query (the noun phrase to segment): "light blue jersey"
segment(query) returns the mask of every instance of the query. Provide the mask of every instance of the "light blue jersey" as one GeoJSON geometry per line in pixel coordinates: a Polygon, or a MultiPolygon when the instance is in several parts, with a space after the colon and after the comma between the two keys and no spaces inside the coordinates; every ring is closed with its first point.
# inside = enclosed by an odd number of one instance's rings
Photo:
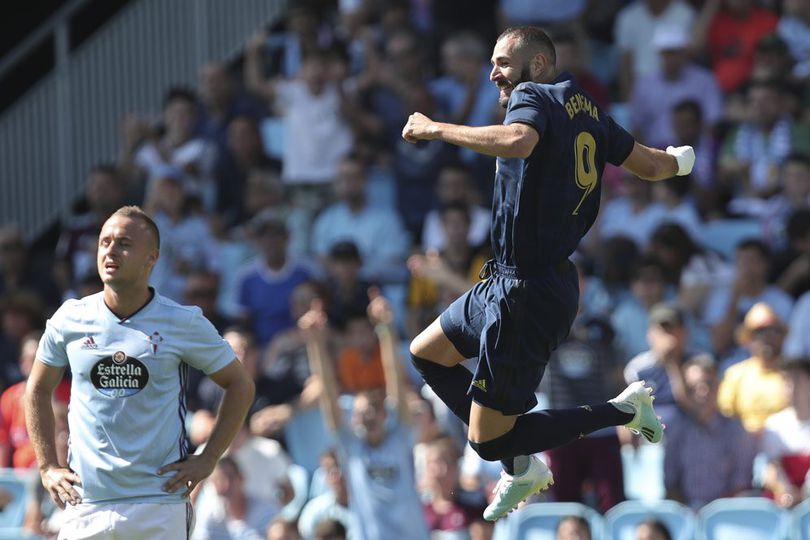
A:
{"type": "Polygon", "coordinates": [[[68,417],[70,432],[69,467],[81,477],[82,485],[76,487],[84,502],[184,502],[183,490],[170,494],[162,491],[163,484],[174,472],[159,476],[156,472],[163,466],[187,457],[188,451],[185,429],[185,384],[189,364],[209,374],[220,370],[235,359],[235,354],[197,307],[182,306],[155,293],[151,301],[130,317],[122,320],[109,310],[103,300],[103,292],[77,300],[69,300],[62,305],[48,322],[37,353],[37,359],[50,366],[69,367],[72,373],[71,396],[68,417]]]}

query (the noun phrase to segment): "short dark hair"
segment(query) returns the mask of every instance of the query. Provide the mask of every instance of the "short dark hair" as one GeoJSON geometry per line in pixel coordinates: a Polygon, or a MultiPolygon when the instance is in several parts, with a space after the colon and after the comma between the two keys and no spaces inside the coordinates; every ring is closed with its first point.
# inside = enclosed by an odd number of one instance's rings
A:
{"type": "Polygon", "coordinates": [[[317,523],[313,530],[313,538],[317,539],[332,540],[345,539],[347,532],[346,528],[340,521],[333,519],[323,519],[317,523]]]}
{"type": "Polygon", "coordinates": [[[443,205],[440,210],[440,216],[443,221],[448,213],[453,212],[458,212],[462,214],[468,224],[472,223],[471,222],[471,214],[468,206],[461,202],[450,202],[443,205]]]}
{"type": "Polygon", "coordinates": [[[184,86],[172,86],[165,94],[163,102],[163,107],[166,108],[172,101],[179,100],[185,101],[192,105],[197,105],[198,100],[195,92],[189,88],[184,86]]]}
{"type": "Polygon", "coordinates": [[[698,101],[691,99],[687,99],[679,102],[672,107],[672,112],[675,113],[688,112],[692,114],[697,118],[700,123],[703,119],[703,109],[701,105],[698,101]]]}
{"type": "Polygon", "coordinates": [[[736,249],[737,252],[744,250],[752,249],[758,251],[762,257],[770,260],[771,256],[771,250],[760,238],[749,238],[743,240],[737,244],[736,249]]]}
{"type": "Polygon", "coordinates": [[[810,209],[800,209],[793,212],[789,217],[786,224],[786,233],[788,240],[792,241],[804,239],[810,232],[810,209]]]}
{"type": "Polygon", "coordinates": [[[806,153],[798,151],[793,151],[784,158],[783,163],[782,161],[783,166],[789,163],[798,163],[810,169],[810,156],[806,153]]]}
{"type": "Polygon", "coordinates": [[[548,34],[540,28],[535,26],[520,26],[518,27],[510,27],[503,31],[498,37],[496,41],[509,37],[515,38],[518,43],[518,49],[526,49],[529,57],[533,57],[537,54],[541,52],[546,54],[550,63],[556,65],[556,50],[554,45],[548,34]]]}
{"type": "Polygon", "coordinates": [[[140,220],[146,227],[149,232],[154,238],[156,244],[156,248],[160,250],[160,233],[156,224],[148,214],[141,208],[135,205],[130,205],[128,206],[124,206],[115,211],[110,217],[120,216],[140,220]]]}
{"type": "Polygon", "coordinates": [[[566,516],[562,517],[558,523],[557,528],[558,533],[561,526],[564,522],[570,521],[578,524],[587,529],[590,536],[591,530],[590,523],[585,517],[580,515],[573,514],[566,516]]]}

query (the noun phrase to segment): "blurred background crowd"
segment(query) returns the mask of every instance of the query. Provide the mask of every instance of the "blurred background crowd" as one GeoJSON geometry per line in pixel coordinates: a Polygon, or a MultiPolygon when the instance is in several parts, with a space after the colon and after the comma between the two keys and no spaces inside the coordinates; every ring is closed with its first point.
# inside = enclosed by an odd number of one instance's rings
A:
{"type": "MultiPolygon", "coordinates": [[[[698,159],[693,174],[650,184],[607,165],[600,217],[573,257],[580,274],[580,313],[568,339],[554,354],[538,392],[542,406],[563,407],[603,401],[637,378],[650,382],[667,429],[662,449],[650,449],[624,429],[601,431],[544,455],[557,479],[546,500],[579,501],[603,513],[626,498],[672,498],[695,510],[720,497],[758,493],[789,509],[810,494],[810,0],[477,0],[313,0],[291,2],[282,20],[256,27],[237,59],[200,64],[198,86],[166,88],[154,111],[130,113],[120,120],[120,154],[87,171],[86,189],[53,237],[28,242],[14,223],[0,223],[0,467],[35,467],[20,398],[45,320],[62,301],[102,290],[95,266],[97,235],[103,221],[122,204],[141,204],[161,228],[161,256],[152,278],[156,291],[181,303],[197,305],[228,340],[257,381],[256,403],[236,442],[196,498],[197,525],[193,538],[378,539],[398,530],[431,531],[434,538],[490,539],[494,527],[479,517],[501,466],[481,461],[465,444],[464,428],[408,367],[407,342],[475,281],[488,252],[493,159],[435,141],[408,145],[399,135],[408,115],[417,110],[437,120],[478,126],[502,122],[496,87],[488,80],[490,51],[499,32],[510,25],[536,24],[548,30],[557,47],[557,71],[569,71],[601,107],[646,145],[693,145],[698,159]]],[[[195,447],[205,444],[221,393],[199,373],[188,388],[188,432],[195,447]]],[[[58,529],[58,515],[40,493],[30,494],[26,528],[44,535],[58,529]]],[[[62,410],[59,439],[67,445],[66,421],[62,410]]],[[[60,393],[64,405],[70,397],[67,382],[60,393]]]]}

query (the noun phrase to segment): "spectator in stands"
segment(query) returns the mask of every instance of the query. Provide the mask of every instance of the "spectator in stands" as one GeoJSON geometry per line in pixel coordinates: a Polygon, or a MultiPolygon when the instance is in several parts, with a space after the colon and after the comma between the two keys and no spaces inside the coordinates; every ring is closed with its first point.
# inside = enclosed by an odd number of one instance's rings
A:
{"type": "Polygon", "coordinates": [[[662,181],[656,182],[653,186],[653,199],[665,208],[666,214],[661,223],[676,223],[685,229],[692,238],[701,238],[702,221],[690,196],[691,178],[688,174],[687,176],[678,176],[662,181]]]}
{"type": "Polygon", "coordinates": [[[293,327],[294,322],[290,314],[290,299],[293,291],[297,285],[310,279],[310,273],[303,265],[288,259],[287,250],[289,236],[286,224],[278,213],[270,209],[256,216],[251,222],[251,232],[260,254],[256,259],[243,268],[241,275],[237,281],[237,302],[242,311],[241,317],[252,329],[258,345],[262,347],[266,346],[278,332],[293,327]]]}
{"type": "Polygon", "coordinates": [[[126,197],[126,186],[122,177],[114,165],[102,164],[93,167],[89,172],[84,195],[87,205],[87,211],[79,215],[71,217],[67,223],[63,225],[55,252],[56,262],[53,274],[64,296],[68,294],[79,280],[89,274],[96,274],[96,253],[99,233],[101,226],[112,213],[124,204],[126,197]]]}
{"type": "Polygon", "coordinates": [[[320,468],[325,474],[325,480],[328,491],[312,498],[302,509],[298,522],[298,530],[304,540],[311,540],[319,524],[324,521],[336,521],[341,523],[352,536],[353,523],[355,516],[349,509],[349,499],[346,481],[336,453],[333,449],[329,449],[321,455],[320,468]]]}
{"type": "Polygon", "coordinates": [[[198,116],[197,134],[216,145],[219,152],[225,151],[229,126],[236,117],[243,116],[256,121],[260,115],[260,107],[246,96],[238,92],[234,78],[229,68],[223,61],[212,61],[201,65],[198,74],[200,101],[200,108],[198,116]]]}
{"type": "Polygon", "coordinates": [[[754,80],[788,79],[794,62],[791,56],[786,43],[776,34],[770,34],[761,38],[756,46],[752,70],[750,78],[754,80]]]}
{"type": "MultiPolygon", "coordinates": [[[[169,90],[164,99],[162,126],[162,132],[146,139],[136,150],[130,161],[146,175],[150,185],[154,178],[160,175],[168,164],[182,171],[181,181],[186,192],[205,208],[210,210],[216,207],[216,184],[213,177],[213,170],[216,157],[216,146],[200,137],[195,136],[194,130],[198,117],[198,100],[193,92],[185,88],[175,87],[169,90]]],[[[151,191],[151,186],[147,184],[147,193],[151,191]]]]}
{"type": "MultiPolygon", "coordinates": [[[[568,337],[551,355],[547,368],[547,374],[541,387],[547,386],[546,394],[549,400],[549,408],[562,408],[575,407],[580,403],[601,402],[613,395],[624,386],[622,374],[623,360],[614,346],[614,330],[605,317],[584,315],[580,312],[568,337]]],[[[600,511],[604,512],[624,499],[624,492],[620,446],[615,428],[607,428],[590,434],[583,438],[547,452],[550,467],[557,480],[552,489],[555,500],[585,502],[588,494],[585,490],[592,489],[600,511]]]]}
{"type": "Polygon", "coordinates": [[[767,279],[770,271],[771,257],[770,249],[760,239],[749,239],[739,243],[736,249],[736,274],[730,285],[714,289],[706,300],[704,311],[704,322],[711,327],[713,350],[722,358],[730,351],[733,344],[734,331],[745,315],[754,304],[761,302],[767,303],[782,321],[788,320],[793,306],[793,299],[778,287],[768,284],[767,279]]]}
{"type": "Polygon", "coordinates": [[[231,226],[243,223],[247,218],[245,204],[247,177],[254,169],[270,169],[277,165],[265,155],[257,121],[254,117],[246,114],[240,114],[230,119],[226,127],[224,145],[218,155],[214,170],[217,186],[217,211],[223,215],[227,226],[231,226]]]}
{"type": "Polygon", "coordinates": [[[159,229],[161,241],[160,258],[153,271],[150,282],[163,295],[176,301],[182,301],[188,276],[191,272],[208,271],[219,272],[218,246],[206,219],[192,211],[189,194],[184,186],[183,174],[179,169],[170,166],[157,168],[144,205],[144,210],[152,217],[159,229]]]}
{"type": "Polygon", "coordinates": [[[689,39],[688,28],[677,25],[671,26],[658,26],[654,33],[651,45],[660,55],[660,69],[635,80],[630,102],[631,118],[633,130],[640,140],[649,145],[663,147],[676,143],[672,122],[672,116],[661,112],[671,111],[674,106],[685,100],[693,100],[699,104],[702,112],[702,119],[707,127],[713,126],[719,121],[722,114],[722,96],[712,73],[704,68],[690,62],[688,54],[689,39]]]}
{"type": "Polygon", "coordinates": [[[264,36],[261,48],[270,75],[291,78],[299,74],[303,61],[303,57],[306,53],[323,45],[321,20],[318,12],[314,9],[314,5],[293,4],[287,9],[280,29],[264,36]]]}
{"type": "Polygon", "coordinates": [[[782,344],[786,330],[784,324],[776,311],[766,303],[757,303],[746,313],[739,335],[739,340],[751,353],[750,358],[729,367],[725,370],[719,390],[718,401],[721,412],[727,416],[739,417],[748,432],[759,434],[769,416],[785,408],[786,404],[784,375],[779,371],[782,344]]]}
{"type": "Polygon", "coordinates": [[[616,306],[610,318],[610,324],[615,331],[617,352],[624,362],[649,349],[647,338],[650,310],[665,299],[666,287],[663,268],[657,261],[651,258],[644,258],[634,268],[630,286],[631,295],[621,300],[616,306]]]}
{"type": "Polygon", "coordinates": [[[777,250],[782,250],[788,247],[786,228],[788,219],[795,211],[810,208],[810,155],[796,152],[792,152],[782,162],[780,166],[781,191],[768,200],[761,217],[763,232],[763,239],[777,250]]]}
{"type": "MultiPolygon", "coordinates": [[[[449,36],[441,46],[441,64],[444,75],[430,82],[430,91],[436,101],[436,109],[447,112],[450,122],[473,126],[491,125],[498,118],[501,112],[493,106],[497,101],[497,89],[489,79],[489,67],[486,47],[478,35],[467,31],[449,36]]],[[[462,148],[458,153],[461,162],[471,176],[470,181],[475,178],[477,187],[490,187],[493,158],[462,148]]],[[[555,42],[558,48],[559,61],[559,43],[555,42]]]]}
{"type": "Polygon", "coordinates": [[[785,376],[788,406],[783,410],[771,416],[766,420],[762,436],[762,450],[769,461],[763,476],[764,487],[772,493],[777,504],[789,508],[807,498],[810,488],[810,358],[786,360],[781,366],[785,376]]]}
{"type": "Polygon", "coordinates": [[[638,248],[642,250],[646,247],[655,228],[665,219],[666,209],[659,203],[652,201],[652,183],[640,181],[637,177],[625,172],[622,176],[622,191],[621,195],[606,202],[598,219],[598,229],[599,237],[604,240],[617,236],[624,236],[636,242],[638,248]]]}
{"type": "Polygon", "coordinates": [[[745,121],[726,137],[721,152],[719,164],[720,180],[730,186],[735,197],[744,199],[732,207],[736,212],[756,213],[762,203],[746,203],[745,198],[766,198],[774,194],[779,188],[779,164],[793,151],[808,151],[810,147],[810,127],[793,121],[784,111],[784,87],[780,82],[772,81],[753,81],[747,90],[746,104],[749,120],[745,121]]]}
{"type": "Polygon", "coordinates": [[[195,270],[188,274],[185,281],[185,288],[183,294],[184,304],[197,306],[202,310],[203,314],[214,326],[221,333],[227,328],[231,326],[231,322],[228,317],[220,312],[217,305],[217,300],[219,293],[219,283],[220,279],[218,274],[204,270],[195,270]]]}
{"type": "MultiPolygon", "coordinates": [[[[231,539],[236,540],[262,540],[262,531],[266,530],[272,519],[278,512],[279,508],[270,504],[266,501],[259,501],[250,496],[245,489],[245,482],[247,471],[243,472],[235,459],[225,456],[219,460],[208,481],[212,485],[214,492],[210,499],[201,498],[197,511],[197,519],[191,538],[195,540],[231,539]],[[207,500],[215,501],[208,505],[207,500]]],[[[250,471],[250,475],[256,471],[250,471]]]]}
{"type": "MultiPolygon", "coordinates": [[[[263,352],[258,368],[256,399],[254,405],[255,413],[251,416],[250,425],[253,434],[283,440],[284,427],[301,409],[309,409],[317,406],[322,388],[320,380],[312,376],[309,366],[305,342],[301,330],[294,326],[278,332],[263,352]]],[[[303,282],[295,287],[290,298],[290,313],[292,320],[296,320],[305,314],[313,301],[321,297],[316,284],[312,282],[303,282]]]]}
{"type": "Polygon", "coordinates": [[[463,204],[468,210],[470,221],[469,231],[467,240],[470,246],[481,246],[489,242],[490,209],[482,207],[479,203],[477,190],[473,184],[471,175],[467,167],[459,163],[451,163],[443,167],[436,180],[436,190],[439,207],[429,212],[426,216],[422,232],[421,243],[423,249],[440,251],[445,247],[447,240],[441,218],[441,209],[446,206],[463,204]]]}
{"type": "Polygon", "coordinates": [[[591,540],[592,536],[589,521],[583,517],[578,515],[570,515],[562,518],[557,525],[556,536],[556,540],[591,540]]]}
{"type": "Polygon", "coordinates": [[[786,43],[794,61],[793,74],[797,79],[803,79],[810,76],[810,6],[805,0],[787,0],[782,4],[783,12],[778,24],[777,30],[778,34],[786,43]]]}
{"type": "Polygon", "coordinates": [[[629,98],[635,80],[654,73],[658,70],[660,59],[656,50],[651,46],[656,27],[671,26],[687,29],[691,27],[695,16],[694,9],[687,3],[681,0],[643,0],[629,4],[617,14],[614,29],[614,38],[620,53],[619,80],[619,92],[621,101],[625,101],[629,98]]]}
{"type": "Polygon", "coordinates": [[[330,428],[336,432],[339,452],[349,487],[350,509],[356,513],[360,536],[371,538],[406,538],[416,540],[427,540],[428,534],[424,520],[420,519],[421,505],[416,492],[413,471],[413,447],[402,367],[399,363],[392,310],[383,297],[375,296],[369,307],[369,316],[374,320],[381,342],[387,396],[393,409],[390,416],[381,392],[363,392],[354,398],[351,420],[346,422],[338,405],[336,380],[326,352],[326,315],[321,306],[315,303],[312,308],[298,323],[306,333],[313,371],[322,378],[325,389],[320,403],[330,428]]]}
{"type": "Polygon", "coordinates": [[[381,355],[382,351],[374,331],[374,325],[367,315],[366,310],[359,310],[346,313],[340,339],[342,345],[338,355],[336,364],[337,372],[337,381],[342,392],[352,394],[360,392],[383,388],[385,384],[384,368],[381,355]]]}
{"type": "Polygon", "coordinates": [[[0,297],[13,290],[28,290],[38,295],[44,306],[55,309],[61,304],[60,293],[49,272],[43,271],[33,258],[23,239],[20,231],[17,227],[9,225],[0,227],[0,297]]]}
{"type": "Polygon", "coordinates": [[[360,276],[363,260],[359,250],[355,243],[348,241],[339,241],[332,245],[328,253],[325,266],[327,271],[326,288],[330,293],[327,312],[331,323],[339,327],[345,324],[345,318],[347,313],[365,313],[369,301],[368,296],[368,289],[371,284],[360,276]]]}
{"type": "Polygon", "coordinates": [[[788,219],[785,227],[788,243],[787,249],[778,255],[775,262],[776,270],[774,274],[777,278],[776,282],[779,287],[795,298],[799,297],[810,289],[810,207],[794,211],[788,219]]]}
{"type": "MultiPolygon", "coordinates": [[[[656,398],[656,412],[662,417],[665,424],[678,412],[678,407],[684,400],[682,368],[686,361],[693,357],[696,353],[688,349],[688,330],[686,326],[686,315],[683,309],[673,303],[661,303],[652,308],[649,318],[648,341],[651,349],[642,353],[630,360],[624,371],[625,380],[628,384],[637,380],[643,380],[652,388],[656,398]]],[[[626,430],[619,430],[620,435],[626,434],[626,430]]]]}
{"type": "Polygon", "coordinates": [[[717,142],[705,123],[703,111],[698,101],[690,100],[684,100],[674,105],[671,110],[671,122],[673,134],[673,145],[689,145],[696,149],[696,162],[690,175],[691,182],[690,191],[701,214],[708,219],[718,214],[721,210],[719,206],[715,174],[717,146],[717,142]]]}
{"type": "Polygon", "coordinates": [[[353,241],[360,251],[364,264],[360,274],[366,280],[381,284],[404,281],[406,272],[403,264],[409,242],[401,221],[397,215],[388,209],[374,208],[368,204],[366,189],[366,166],[357,156],[349,155],[342,159],[335,185],[338,198],[338,202],[325,209],[318,217],[314,224],[312,240],[313,251],[320,257],[326,257],[329,251],[337,242],[348,240],[353,241]]]}
{"type": "Polygon", "coordinates": [[[663,522],[656,519],[651,519],[639,524],[636,530],[636,540],[673,540],[672,536],[668,528],[663,522]]]}
{"type": "Polygon", "coordinates": [[[667,423],[664,457],[664,480],[667,498],[679,501],[695,510],[718,498],[735,496],[751,488],[754,456],[758,448],[753,435],[747,432],[737,418],[729,418],[720,414],[717,403],[719,378],[714,360],[707,354],[688,360],[683,367],[683,375],[686,399],[683,409],[679,410],[667,423]]]}
{"type": "MultiPolygon", "coordinates": [[[[0,467],[12,467],[16,469],[28,469],[36,465],[36,457],[28,436],[23,405],[23,397],[27,381],[23,380],[7,388],[0,397],[0,467]]],[[[33,365],[41,333],[40,331],[33,331],[22,339],[19,361],[19,370],[22,375],[23,379],[27,379],[33,365]]],[[[67,406],[70,396],[70,380],[67,376],[58,385],[54,395],[54,400],[67,406]]]]}
{"type": "Polygon", "coordinates": [[[586,61],[585,53],[578,37],[572,32],[560,32],[552,36],[556,52],[556,67],[558,72],[570,72],[578,84],[594,99],[595,103],[607,109],[611,102],[609,91],[591,72],[586,61]]]}
{"type": "Polygon", "coordinates": [[[412,276],[409,285],[409,313],[406,325],[409,335],[415,336],[432,322],[446,307],[478,281],[481,269],[488,258],[489,249],[482,249],[469,244],[470,215],[467,206],[462,204],[450,204],[441,209],[441,218],[446,244],[441,252],[429,250],[424,254],[414,254],[406,261],[412,276]]]}
{"type": "Polygon", "coordinates": [[[660,263],[664,271],[664,277],[667,284],[678,289],[678,301],[695,318],[702,319],[705,299],[712,291],[725,286],[734,279],[734,268],[713,251],[702,249],[697,243],[700,238],[692,238],[684,228],[675,223],[665,223],[656,228],[650,241],[649,254],[660,263]]]}
{"type": "Polygon", "coordinates": [[[15,290],[0,298],[0,388],[4,389],[23,379],[19,363],[24,338],[31,333],[43,329],[45,320],[42,303],[34,293],[23,290],[15,290]]]}
{"type": "Polygon", "coordinates": [[[632,270],[640,260],[641,252],[635,241],[623,235],[619,235],[610,238],[596,245],[594,251],[594,265],[601,280],[601,284],[610,299],[608,305],[611,310],[623,299],[630,295],[630,283],[632,276],[632,270]]]}
{"type": "Polygon", "coordinates": [[[696,51],[708,53],[715,76],[723,92],[728,93],[738,89],[748,79],[751,72],[756,45],[765,36],[774,32],[777,25],[777,16],[765,8],[759,7],[754,0],[707,0],[703,5],[693,29],[693,45],[696,51]]]}
{"type": "Polygon", "coordinates": [[[353,137],[342,106],[344,99],[342,89],[343,77],[333,57],[321,48],[304,51],[300,74],[294,79],[265,79],[261,68],[261,52],[267,40],[263,33],[252,38],[247,47],[245,59],[245,84],[249,90],[264,99],[284,118],[285,142],[282,160],[282,178],[291,191],[292,200],[295,205],[316,213],[324,207],[329,198],[330,185],[337,175],[340,161],[351,150],[353,137]]]}
{"type": "Polygon", "coordinates": [[[462,494],[458,484],[459,480],[459,453],[454,441],[448,436],[441,436],[428,443],[426,448],[424,477],[419,482],[424,489],[423,498],[423,509],[428,528],[433,535],[443,532],[459,534],[466,531],[481,509],[472,507],[464,503],[461,498],[462,494]]]}

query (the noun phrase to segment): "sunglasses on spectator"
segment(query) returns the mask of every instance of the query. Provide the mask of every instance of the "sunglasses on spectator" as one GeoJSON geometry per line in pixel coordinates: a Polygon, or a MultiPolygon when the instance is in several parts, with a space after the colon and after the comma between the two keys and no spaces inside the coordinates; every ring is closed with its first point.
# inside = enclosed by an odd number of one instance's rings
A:
{"type": "Polygon", "coordinates": [[[775,325],[767,325],[769,326],[764,326],[752,329],[751,333],[754,337],[763,336],[770,333],[781,333],[783,329],[779,326],[775,325]]]}

